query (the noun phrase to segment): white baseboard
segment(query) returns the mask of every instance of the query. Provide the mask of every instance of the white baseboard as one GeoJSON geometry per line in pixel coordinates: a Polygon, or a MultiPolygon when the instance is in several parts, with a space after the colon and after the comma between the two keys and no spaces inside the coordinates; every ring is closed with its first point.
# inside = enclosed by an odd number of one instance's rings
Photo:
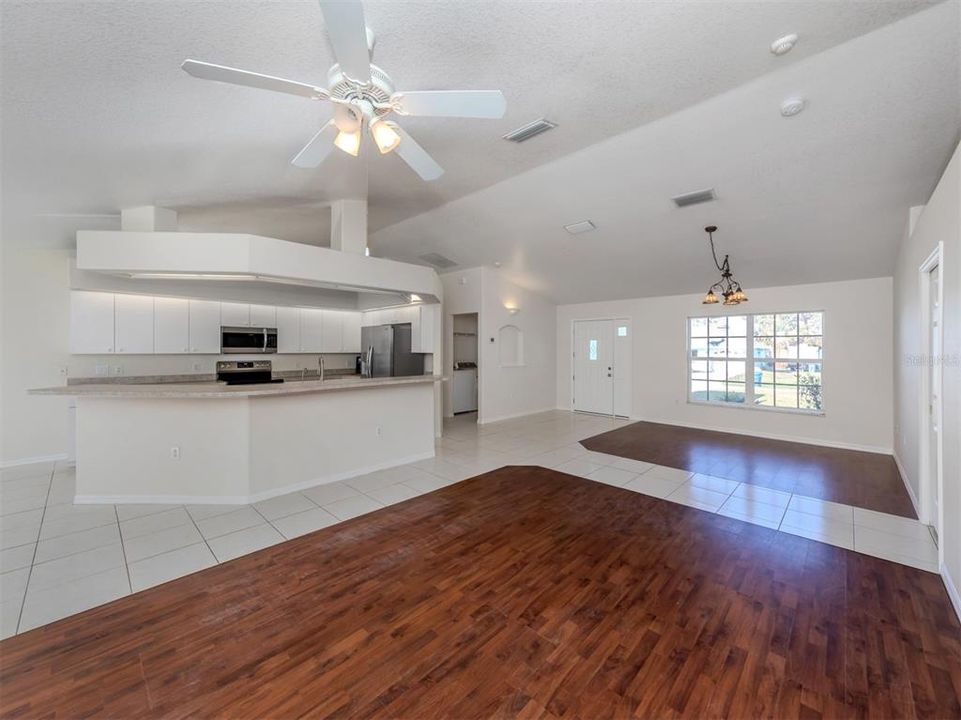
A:
{"type": "Polygon", "coordinates": [[[69,458],[66,452],[52,455],[39,456],[10,460],[6,460],[0,461],[0,469],[3,469],[41,463],[50,462],[65,461],[69,458]]]}
{"type": "Polygon", "coordinates": [[[804,444],[888,455],[893,455],[893,448],[878,446],[864,445],[798,436],[735,429],[728,427],[715,426],[674,420],[631,416],[631,420],[678,426],[682,427],[756,437],[804,444]]]}
{"type": "Polygon", "coordinates": [[[209,504],[238,505],[251,504],[293,492],[352,478],[378,471],[435,457],[434,450],[349,471],[338,473],[248,495],[220,496],[159,495],[75,495],[74,504],[181,504],[202,505],[209,504]]]}
{"type": "Polygon", "coordinates": [[[477,425],[484,425],[539,414],[552,411],[557,408],[550,406],[539,409],[512,414],[499,416],[491,418],[478,418],[477,425]]]}
{"type": "Polygon", "coordinates": [[[916,515],[920,520],[921,516],[920,509],[920,504],[910,483],[909,477],[904,466],[896,451],[892,453],[904,486],[912,503],[916,515]]]}
{"type": "Polygon", "coordinates": [[[961,594],[958,589],[945,564],[940,565],[940,574],[958,619],[961,620],[961,594]]]}

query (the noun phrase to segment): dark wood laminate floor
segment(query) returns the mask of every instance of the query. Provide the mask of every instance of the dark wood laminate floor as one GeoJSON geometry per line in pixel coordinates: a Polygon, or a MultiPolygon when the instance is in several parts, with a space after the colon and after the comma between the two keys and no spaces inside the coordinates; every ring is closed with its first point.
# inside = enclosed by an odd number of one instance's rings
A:
{"type": "Polygon", "coordinates": [[[1,717],[344,718],[753,718],[955,718],[961,715],[961,630],[939,576],[599,483],[535,467],[510,467],[475,478],[111,603],[0,643],[0,713],[1,717]]]}
{"type": "Polygon", "coordinates": [[[590,450],[725,478],[915,519],[916,514],[893,457],[887,455],[790,442],[648,422],[637,422],[581,441],[590,450]]]}

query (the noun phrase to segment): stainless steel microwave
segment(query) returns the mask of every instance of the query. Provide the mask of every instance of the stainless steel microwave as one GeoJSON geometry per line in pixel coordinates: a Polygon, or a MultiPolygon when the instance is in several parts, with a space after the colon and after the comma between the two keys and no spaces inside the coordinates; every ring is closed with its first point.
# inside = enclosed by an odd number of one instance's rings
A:
{"type": "Polygon", "coordinates": [[[221,331],[221,354],[244,354],[277,353],[277,329],[268,327],[232,327],[222,326],[221,331]]]}

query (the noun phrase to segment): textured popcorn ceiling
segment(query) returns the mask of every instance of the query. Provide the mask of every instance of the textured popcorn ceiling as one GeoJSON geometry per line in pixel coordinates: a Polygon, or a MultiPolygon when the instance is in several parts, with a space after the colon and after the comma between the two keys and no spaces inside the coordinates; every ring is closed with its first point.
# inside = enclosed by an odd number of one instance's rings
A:
{"type": "MultiPolygon", "coordinates": [[[[902,203],[924,201],[957,131],[957,0],[933,8],[927,2],[367,2],[368,23],[378,35],[374,59],[402,89],[503,89],[509,109],[503,120],[403,119],[404,126],[448,171],[438,182],[424,184],[398,158],[370,153],[359,161],[336,152],[316,171],[288,165],[321,121],[320,105],[300,98],[201,81],[183,74],[178,64],[189,57],[322,84],[332,59],[319,9],[315,2],[5,2],[1,6],[4,242],[69,243],[75,227],[110,226],[112,219],[37,219],[37,213],[116,213],[119,207],[155,203],[180,210],[184,228],[245,230],[306,242],[327,243],[330,200],[368,195],[374,249],[400,259],[436,249],[463,264],[503,261],[518,280],[562,298],[639,294],[629,279],[654,257],[674,268],[694,245],[698,262],[706,260],[697,237],[705,212],[693,208],[665,223],[667,196],[716,184],[721,199],[706,215],[723,226],[719,241],[756,235],[791,254],[798,250],[786,223],[807,223],[814,213],[848,213],[824,219],[825,228],[857,234],[859,252],[879,242],[883,261],[864,272],[888,271],[893,235],[900,234],[902,203]],[[605,247],[606,256],[579,247],[569,256],[613,277],[600,277],[576,291],[557,254],[559,226],[591,216],[600,229],[576,241],[585,247],[605,247]],[[523,145],[507,144],[500,135],[541,115],[560,127],[523,145]],[[811,97],[809,111],[787,122],[776,115],[779,102],[796,91],[811,97]],[[770,41],[791,31],[802,39],[791,54],[777,59],[767,51],[770,41]],[[625,132],[633,145],[600,142],[625,132]]],[[[844,249],[821,247],[818,239],[807,254],[827,262],[844,249]]]]}

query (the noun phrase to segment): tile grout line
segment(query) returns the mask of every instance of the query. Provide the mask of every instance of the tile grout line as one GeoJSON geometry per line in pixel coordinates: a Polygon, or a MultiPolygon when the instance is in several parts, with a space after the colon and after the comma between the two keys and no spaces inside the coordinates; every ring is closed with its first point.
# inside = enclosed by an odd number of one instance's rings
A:
{"type": "MultiPolygon", "coordinates": [[[[209,544],[209,543],[197,524],[197,522],[186,508],[187,507],[183,505],[185,513],[189,516],[191,522],[197,531],[208,550],[215,561],[215,564],[221,564],[215,553],[213,551],[209,544]]],[[[183,546],[188,548],[189,546],[183,546]]],[[[173,552],[172,550],[167,552],[173,552]]]]}
{"type": "Polygon", "coordinates": [[[114,505],[115,515],[117,522],[117,528],[121,546],[124,562],[124,566],[128,583],[128,588],[131,594],[133,593],[130,575],[129,563],[127,559],[123,534],[120,526],[119,511],[116,505],[114,505]]]}
{"type": "Polygon", "coordinates": [[[56,468],[56,462],[52,468],[51,468],[47,491],[44,502],[44,506],[42,511],[33,553],[29,567],[23,594],[20,604],[20,610],[18,614],[17,625],[14,632],[14,636],[20,633],[20,627],[22,623],[22,618],[26,603],[26,596],[29,590],[29,585],[36,559],[45,516],[56,468]]]}

